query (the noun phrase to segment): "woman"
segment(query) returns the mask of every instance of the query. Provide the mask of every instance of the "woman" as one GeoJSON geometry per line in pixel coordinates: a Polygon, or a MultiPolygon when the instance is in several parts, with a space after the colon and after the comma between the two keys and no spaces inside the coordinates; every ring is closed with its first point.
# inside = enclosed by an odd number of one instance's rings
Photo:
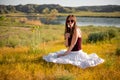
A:
{"type": "Polygon", "coordinates": [[[81,34],[80,30],[76,25],[76,17],[73,15],[69,15],[66,20],[65,33],[65,43],[66,47],[69,47],[67,51],[63,54],[58,55],[58,57],[63,56],[68,54],[72,51],[77,51],[81,50],[81,34]]]}
{"type": "Polygon", "coordinates": [[[79,28],[77,27],[76,22],[76,17],[74,15],[70,15],[66,18],[65,29],[65,46],[69,48],[66,50],[61,50],[54,53],[52,53],[48,55],[43,57],[43,59],[47,61],[48,62],[60,63],[65,64],[70,64],[75,65],[82,68],[90,67],[92,66],[96,66],[96,65],[104,62],[104,60],[98,57],[95,53],[93,54],[87,55],[87,53],[83,52],[81,48],[81,32],[79,28]]]}

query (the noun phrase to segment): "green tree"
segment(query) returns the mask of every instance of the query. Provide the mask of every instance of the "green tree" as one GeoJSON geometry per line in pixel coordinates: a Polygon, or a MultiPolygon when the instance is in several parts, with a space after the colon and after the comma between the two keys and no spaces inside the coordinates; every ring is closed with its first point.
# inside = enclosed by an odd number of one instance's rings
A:
{"type": "Polygon", "coordinates": [[[50,11],[49,10],[49,8],[46,8],[45,9],[44,8],[42,12],[45,16],[49,16],[48,15],[50,11]]]}
{"type": "Polygon", "coordinates": [[[48,8],[44,8],[46,9],[43,9],[42,13],[43,13],[46,19],[47,24],[49,24],[50,21],[56,19],[57,13],[58,15],[58,10],[54,9],[50,10],[48,8]]]}
{"type": "Polygon", "coordinates": [[[16,12],[16,10],[14,6],[9,5],[7,8],[7,10],[9,10],[11,12],[16,12]]]}
{"type": "Polygon", "coordinates": [[[49,16],[50,10],[48,8],[44,8],[46,9],[43,9],[42,13],[44,14],[46,21],[47,25],[49,21],[49,16]]]}
{"type": "Polygon", "coordinates": [[[53,20],[56,19],[57,13],[58,15],[58,10],[54,9],[53,8],[50,12],[50,16],[49,14],[50,18],[49,20],[53,20]]]}
{"type": "Polygon", "coordinates": [[[28,13],[32,13],[36,11],[35,10],[33,6],[34,5],[27,5],[28,9],[28,13]]]}

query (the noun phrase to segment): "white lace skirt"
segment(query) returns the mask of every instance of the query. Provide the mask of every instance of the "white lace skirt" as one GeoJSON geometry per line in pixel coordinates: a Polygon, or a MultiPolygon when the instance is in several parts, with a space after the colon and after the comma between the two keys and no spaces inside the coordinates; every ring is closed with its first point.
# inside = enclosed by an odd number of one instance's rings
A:
{"type": "Polygon", "coordinates": [[[81,50],[79,51],[73,51],[69,54],[65,56],[62,56],[58,58],[57,57],[58,54],[65,54],[63,53],[67,50],[61,50],[53,53],[51,53],[48,55],[43,57],[44,60],[48,62],[58,63],[63,64],[71,64],[79,67],[84,68],[95,66],[99,64],[104,62],[104,60],[96,55],[95,53],[89,54],[89,55],[81,50]]]}

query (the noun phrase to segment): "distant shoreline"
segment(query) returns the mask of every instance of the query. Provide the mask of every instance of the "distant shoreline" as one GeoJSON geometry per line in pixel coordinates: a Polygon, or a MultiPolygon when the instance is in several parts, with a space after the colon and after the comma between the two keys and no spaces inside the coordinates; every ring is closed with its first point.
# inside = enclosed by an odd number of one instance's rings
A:
{"type": "MultiPolygon", "coordinates": [[[[78,15],[77,17],[93,17],[93,18],[120,18],[120,16],[80,16],[78,15]]],[[[44,17],[44,16],[34,16],[32,15],[30,16],[29,14],[28,16],[23,16],[22,14],[21,16],[6,16],[6,17],[44,17]]],[[[57,17],[62,17],[62,16],[59,16],[59,15],[57,17]]],[[[0,15],[1,16],[1,15],[0,15]]],[[[64,16],[63,17],[64,17],[64,16]]]]}
{"type": "MultiPolygon", "coordinates": [[[[64,16],[68,16],[70,14],[74,14],[75,16],[82,17],[94,17],[98,18],[96,17],[101,18],[99,17],[104,18],[120,18],[120,12],[108,12],[110,13],[102,12],[89,12],[85,11],[87,12],[83,12],[71,13],[58,13],[57,16],[58,17],[64,16]]],[[[27,13],[29,14],[19,12],[18,13],[14,13],[4,14],[0,14],[0,16],[13,17],[45,17],[44,14],[36,13],[27,13]]]]}

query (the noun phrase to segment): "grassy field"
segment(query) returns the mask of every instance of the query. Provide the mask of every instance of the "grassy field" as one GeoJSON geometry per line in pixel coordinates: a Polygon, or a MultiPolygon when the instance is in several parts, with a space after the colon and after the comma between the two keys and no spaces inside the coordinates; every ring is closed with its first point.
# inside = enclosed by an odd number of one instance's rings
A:
{"type": "MultiPolygon", "coordinates": [[[[97,12],[83,11],[79,11],[81,12],[69,13],[71,14],[75,14],[73,15],[84,17],[84,16],[87,17],[85,16],[90,17],[120,17],[120,12],[97,12]]],[[[65,13],[60,13],[57,15],[62,16],[67,16],[69,14],[65,13]]]]}
{"type": "Polygon", "coordinates": [[[105,60],[105,62],[97,66],[84,69],[68,64],[59,64],[49,63],[43,60],[42,57],[50,53],[50,52],[54,52],[65,48],[64,43],[64,36],[63,38],[64,30],[64,25],[34,25],[29,24],[18,22],[20,21],[15,20],[11,21],[11,19],[4,19],[0,21],[0,80],[119,80],[120,78],[120,44],[119,46],[120,40],[120,35],[119,37],[120,32],[120,28],[116,27],[104,27],[98,26],[100,27],[90,26],[79,26],[82,32],[82,40],[83,38],[82,45],[83,51],[87,52],[89,54],[94,52],[95,53],[99,56],[105,60]],[[89,34],[99,32],[105,32],[110,30],[112,30],[116,32],[115,36],[109,39],[101,40],[103,41],[91,42],[92,43],[87,42],[87,41],[89,34]]]}
{"type": "MultiPolygon", "coordinates": [[[[70,14],[74,14],[76,16],[81,16],[94,17],[120,17],[120,12],[97,12],[83,11],[79,11],[81,12],[77,12],[69,13],[70,14]]],[[[18,12],[20,13],[13,13],[5,14],[1,14],[0,16],[4,15],[5,16],[23,16],[21,17],[26,16],[36,16],[43,17],[44,15],[45,14],[33,13],[27,13],[29,14],[18,12]]],[[[68,16],[68,13],[62,13],[58,13],[57,16],[68,16]]]]}

